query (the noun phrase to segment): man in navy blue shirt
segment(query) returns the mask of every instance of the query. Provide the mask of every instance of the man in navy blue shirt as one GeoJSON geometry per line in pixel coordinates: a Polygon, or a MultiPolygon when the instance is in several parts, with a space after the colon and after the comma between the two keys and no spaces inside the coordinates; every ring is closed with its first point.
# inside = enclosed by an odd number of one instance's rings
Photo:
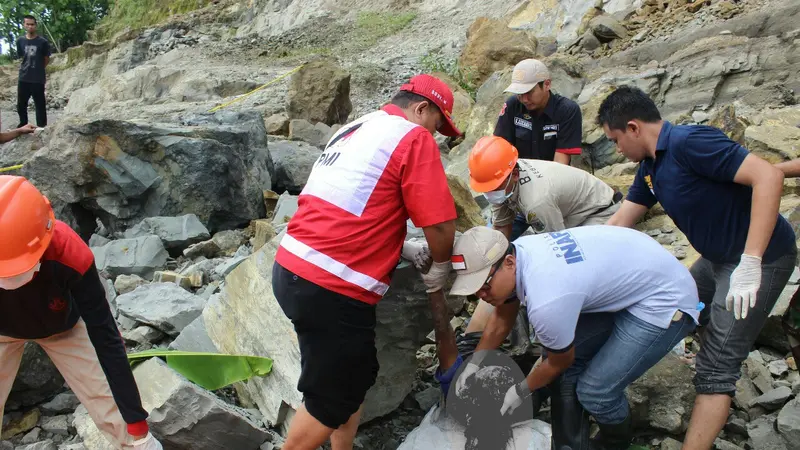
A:
{"type": "Polygon", "coordinates": [[[662,120],[656,105],[645,93],[636,88],[624,86],[609,95],[602,103],[597,118],[606,135],[627,158],[641,164],[622,208],[607,223],[632,228],[657,201],[702,257],[690,268],[697,285],[700,299],[706,306],[700,320],[705,329],[701,349],[696,358],[696,374],[694,381],[697,397],[683,449],[709,449],[726,422],[742,364],[793,270],[797,251],[794,232],[788,222],[778,213],[783,184],[783,173],[730,139],[718,129],[705,126],[677,126],[662,120]]]}

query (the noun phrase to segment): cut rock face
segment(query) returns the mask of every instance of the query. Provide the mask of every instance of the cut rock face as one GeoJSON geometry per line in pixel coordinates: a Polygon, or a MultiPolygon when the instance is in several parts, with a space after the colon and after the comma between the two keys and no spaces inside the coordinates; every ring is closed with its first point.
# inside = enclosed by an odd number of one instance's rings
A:
{"type": "Polygon", "coordinates": [[[210,238],[211,236],[206,228],[193,213],[184,216],[174,217],[153,217],[145,219],[141,222],[125,232],[125,238],[135,238],[144,236],[155,235],[159,237],[167,250],[181,251],[190,245],[210,238]]]}
{"type": "Polygon", "coordinates": [[[172,283],[153,283],[136,288],[133,292],[118,296],[119,314],[134,320],[151,326],[165,333],[176,336],[187,326],[201,314],[205,303],[204,299],[187,291],[172,283]]]}
{"type": "Polygon", "coordinates": [[[158,236],[151,235],[132,239],[123,239],[111,242],[105,246],[92,248],[98,270],[104,271],[113,277],[121,275],[137,275],[145,279],[151,279],[155,271],[164,267],[169,256],[158,236]]]}

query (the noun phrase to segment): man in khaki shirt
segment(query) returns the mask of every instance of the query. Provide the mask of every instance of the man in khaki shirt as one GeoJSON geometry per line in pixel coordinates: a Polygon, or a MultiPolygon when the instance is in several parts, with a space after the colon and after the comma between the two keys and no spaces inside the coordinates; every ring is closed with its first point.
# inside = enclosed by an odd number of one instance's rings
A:
{"type": "Polygon", "coordinates": [[[493,137],[484,137],[473,148],[469,161],[470,181],[473,189],[484,194],[492,206],[492,226],[513,241],[519,236],[511,231],[516,214],[523,216],[535,233],[552,232],[579,226],[604,224],[619,208],[622,195],[594,176],[580,169],[550,161],[518,159],[516,149],[504,140],[493,137]]]}

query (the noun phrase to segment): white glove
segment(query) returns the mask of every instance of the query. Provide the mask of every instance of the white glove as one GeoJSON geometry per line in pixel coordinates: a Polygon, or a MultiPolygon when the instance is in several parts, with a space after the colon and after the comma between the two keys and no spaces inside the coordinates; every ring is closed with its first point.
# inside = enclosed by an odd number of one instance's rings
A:
{"type": "Polygon", "coordinates": [[[461,396],[466,386],[467,380],[479,370],[479,366],[470,362],[468,362],[459,377],[456,381],[456,395],[461,396]]]}
{"type": "Polygon", "coordinates": [[[403,245],[401,253],[402,258],[413,263],[416,268],[421,271],[429,265],[431,261],[431,255],[428,246],[418,242],[406,241],[403,245]]]}
{"type": "Polygon", "coordinates": [[[161,444],[153,435],[148,432],[147,436],[144,438],[133,442],[132,447],[137,450],[164,450],[161,444]]]}
{"type": "Polygon", "coordinates": [[[739,264],[731,274],[729,291],[726,297],[726,309],[729,311],[733,310],[736,319],[746,319],[749,309],[755,307],[757,299],[757,292],[760,286],[761,276],[761,258],[745,254],[743,254],[739,264]]]}
{"type": "Polygon", "coordinates": [[[421,274],[423,281],[428,288],[425,292],[430,293],[436,292],[444,288],[452,267],[451,261],[441,262],[435,262],[434,260],[428,272],[421,274]]]}
{"type": "Polygon", "coordinates": [[[525,397],[530,396],[530,391],[527,385],[527,380],[523,380],[522,382],[514,385],[509,388],[505,395],[503,404],[501,407],[500,412],[501,416],[510,415],[520,406],[521,406],[525,397]],[[524,392],[520,395],[520,391],[524,392]]]}

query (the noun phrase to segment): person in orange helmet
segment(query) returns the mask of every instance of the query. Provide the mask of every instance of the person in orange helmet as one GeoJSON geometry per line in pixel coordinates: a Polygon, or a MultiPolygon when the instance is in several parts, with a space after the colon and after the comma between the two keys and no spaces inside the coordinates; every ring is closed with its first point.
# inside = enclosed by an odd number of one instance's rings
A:
{"type": "Polygon", "coordinates": [[[586,225],[603,224],[618,210],[622,195],[597,178],[583,170],[551,161],[520,159],[516,148],[504,139],[496,136],[485,136],[477,141],[470,153],[468,163],[470,175],[470,184],[473,190],[483,193],[488,202],[492,204],[492,226],[503,233],[510,240],[514,240],[522,233],[512,233],[513,222],[517,214],[523,216],[535,233],[551,232],[586,225]]]}
{"type": "MultiPolygon", "coordinates": [[[[485,136],[478,140],[471,150],[468,161],[471,189],[482,192],[492,207],[491,226],[511,241],[515,241],[525,230],[514,226],[515,217],[522,216],[535,234],[555,232],[574,227],[604,224],[619,208],[623,196],[599,179],[583,170],[551,161],[520,159],[516,148],[503,138],[495,136],[485,136]]],[[[476,336],[484,330],[495,308],[480,300],[464,335],[476,336]]],[[[527,329],[527,324],[520,323],[522,329],[527,329]]]]}
{"type": "Polygon", "coordinates": [[[128,362],[123,342],[108,303],[103,285],[96,268],[91,250],[69,226],[55,219],[49,200],[22,176],[0,176],[0,424],[4,407],[19,369],[26,341],[34,341],[44,349],[103,434],[117,449],[162,450],[162,446],[150,432],[146,420],[149,414],[143,409],[137,386],[128,362]]]}

